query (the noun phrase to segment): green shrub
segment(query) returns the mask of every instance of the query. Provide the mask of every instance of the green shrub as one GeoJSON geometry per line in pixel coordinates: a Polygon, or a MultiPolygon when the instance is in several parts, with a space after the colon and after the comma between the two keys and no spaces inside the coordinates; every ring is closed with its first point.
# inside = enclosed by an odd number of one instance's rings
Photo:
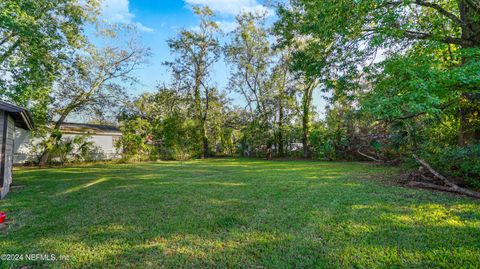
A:
{"type": "Polygon", "coordinates": [[[453,177],[459,180],[464,184],[475,189],[480,189],[480,144],[474,144],[464,147],[452,147],[446,148],[438,153],[436,156],[432,156],[431,159],[432,165],[448,176],[453,177]]]}

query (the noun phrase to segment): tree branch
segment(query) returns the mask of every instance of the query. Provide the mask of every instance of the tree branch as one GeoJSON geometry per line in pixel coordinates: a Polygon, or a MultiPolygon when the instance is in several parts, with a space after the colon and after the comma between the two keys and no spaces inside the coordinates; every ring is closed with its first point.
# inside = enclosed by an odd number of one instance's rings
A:
{"type": "MultiPolygon", "coordinates": [[[[385,121],[389,121],[402,120],[406,120],[420,116],[424,115],[428,113],[427,111],[422,111],[415,113],[398,117],[394,118],[382,118],[378,120],[385,121]]],[[[447,103],[440,106],[435,106],[433,107],[442,111],[450,107],[454,102],[455,101],[451,101],[447,103]]]]}
{"type": "Polygon", "coordinates": [[[434,36],[432,33],[419,32],[410,30],[404,30],[404,36],[409,39],[420,40],[426,40],[437,41],[448,44],[454,44],[464,46],[469,46],[471,42],[460,38],[452,37],[449,36],[439,37],[434,36]]]}
{"type": "Polygon", "coordinates": [[[379,162],[380,163],[384,161],[375,158],[366,154],[361,152],[359,148],[357,151],[358,155],[359,154],[362,156],[372,160],[376,162],[379,162]]]}
{"type": "Polygon", "coordinates": [[[441,181],[445,186],[442,186],[428,183],[418,182],[413,181],[409,183],[410,186],[428,188],[441,190],[446,191],[453,192],[465,195],[476,198],[480,198],[480,193],[463,188],[458,186],[436,171],[424,160],[417,156],[418,155],[413,154],[414,159],[424,168],[436,178],[436,179],[441,181]]]}
{"type": "Polygon", "coordinates": [[[444,9],[444,8],[437,4],[421,0],[415,0],[415,3],[418,5],[431,8],[436,10],[441,14],[448,18],[463,28],[467,26],[466,25],[464,21],[463,21],[458,17],[452,13],[444,9]]]}
{"type": "Polygon", "coordinates": [[[449,186],[453,186],[454,184],[448,180],[442,175],[436,171],[424,160],[419,157],[415,154],[413,154],[414,159],[423,167],[429,171],[434,177],[442,181],[445,185],[449,186]]]}
{"type": "Polygon", "coordinates": [[[412,181],[408,183],[405,185],[409,187],[429,189],[455,193],[465,195],[476,198],[480,198],[480,194],[477,192],[475,192],[461,188],[461,190],[455,189],[451,187],[446,186],[442,186],[430,183],[416,181],[412,181]]]}

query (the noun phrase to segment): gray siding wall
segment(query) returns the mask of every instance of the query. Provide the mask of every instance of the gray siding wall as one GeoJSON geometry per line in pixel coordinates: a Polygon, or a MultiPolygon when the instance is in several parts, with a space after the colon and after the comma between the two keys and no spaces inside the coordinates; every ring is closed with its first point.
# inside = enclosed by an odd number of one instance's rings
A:
{"type": "Polygon", "coordinates": [[[7,117],[5,117],[5,112],[0,110],[0,143],[3,143],[4,140],[6,144],[1,146],[0,155],[1,164],[4,166],[3,171],[3,180],[3,184],[0,188],[0,199],[4,198],[8,192],[12,181],[13,150],[14,146],[15,128],[15,124],[13,118],[7,114],[7,117]],[[5,120],[7,121],[6,130],[5,129],[5,120]],[[3,153],[3,149],[5,150],[3,153]]]}

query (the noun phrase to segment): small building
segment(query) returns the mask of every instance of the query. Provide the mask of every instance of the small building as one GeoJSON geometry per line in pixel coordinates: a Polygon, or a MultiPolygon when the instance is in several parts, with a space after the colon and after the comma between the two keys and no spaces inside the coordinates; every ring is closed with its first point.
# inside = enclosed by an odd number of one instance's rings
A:
{"type": "Polygon", "coordinates": [[[23,129],[27,132],[33,129],[34,123],[30,114],[26,109],[1,101],[0,102],[0,151],[0,199],[3,199],[9,191],[12,180],[12,172],[14,148],[14,143],[15,133],[17,128],[23,129]]]}
{"type": "MultiPolygon", "coordinates": [[[[91,142],[94,148],[90,153],[89,160],[109,160],[121,158],[121,150],[116,147],[117,141],[122,137],[122,133],[117,127],[109,125],[74,123],[65,122],[60,127],[60,131],[62,135],[62,140],[65,141],[80,136],[85,137],[86,141],[91,142]]],[[[39,138],[32,138],[29,132],[23,131],[16,132],[14,152],[14,164],[22,164],[28,162],[37,162],[41,154],[41,144],[42,140],[39,138]]]]}
{"type": "Polygon", "coordinates": [[[108,125],[93,124],[73,123],[63,123],[60,128],[61,133],[63,138],[72,138],[76,136],[87,136],[89,141],[91,142],[96,149],[93,153],[92,159],[97,160],[109,160],[116,159],[121,157],[121,150],[117,148],[117,141],[121,139],[122,135],[121,131],[116,126],[108,125]]]}

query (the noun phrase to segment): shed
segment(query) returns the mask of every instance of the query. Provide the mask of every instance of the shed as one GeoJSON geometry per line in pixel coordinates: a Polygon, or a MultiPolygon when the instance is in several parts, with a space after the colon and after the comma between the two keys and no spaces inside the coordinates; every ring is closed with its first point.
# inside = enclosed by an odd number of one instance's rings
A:
{"type": "Polygon", "coordinates": [[[27,130],[33,129],[34,125],[31,115],[26,109],[6,102],[0,101],[0,174],[0,199],[3,199],[8,193],[12,179],[13,152],[14,144],[15,128],[19,128],[27,130]]]}

